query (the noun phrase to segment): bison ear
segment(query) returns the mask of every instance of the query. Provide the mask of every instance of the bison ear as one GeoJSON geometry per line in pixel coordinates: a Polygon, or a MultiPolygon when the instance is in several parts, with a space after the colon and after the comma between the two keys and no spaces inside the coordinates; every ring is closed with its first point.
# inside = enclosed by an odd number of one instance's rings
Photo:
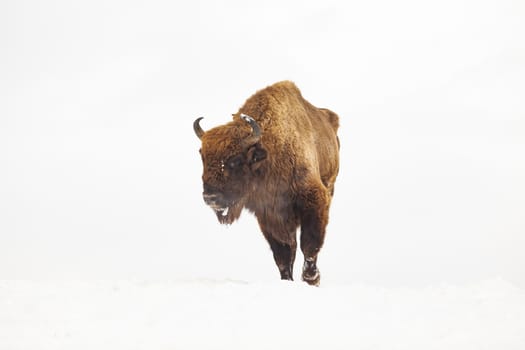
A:
{"type": "Polygon", "coordinates": [[[247,154],[247,156],[248,162],[252,171],[254,171],[258,169],[262,163],[262,161],[266,159],[267,157],[267,151],[263,148],[259,142],[249,148],[247,154]]]}

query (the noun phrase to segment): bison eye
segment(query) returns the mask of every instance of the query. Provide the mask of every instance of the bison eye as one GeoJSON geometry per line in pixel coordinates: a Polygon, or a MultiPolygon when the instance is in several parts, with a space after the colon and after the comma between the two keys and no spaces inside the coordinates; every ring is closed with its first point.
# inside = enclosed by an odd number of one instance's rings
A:
{"type": "Polygon", "coordinates": [[[227,167],[232,170],[238,168],[243,165],[243,161],[242,157],[238,156],[230,159],[226,162],[227,167]]]}

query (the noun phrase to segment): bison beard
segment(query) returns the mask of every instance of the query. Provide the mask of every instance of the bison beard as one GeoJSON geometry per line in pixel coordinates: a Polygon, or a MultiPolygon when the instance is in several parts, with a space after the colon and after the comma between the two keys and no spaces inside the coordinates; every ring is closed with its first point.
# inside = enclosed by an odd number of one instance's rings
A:
{"type": "Polygon", "coordinates": [[[238,219],[244,207],[254,213],[264,236],[269,244],[282,279],[293,280],[293,268],[297,245],[296,231],[300,227],[300,247],[304,256],[302,279],[312,285],[320,285],[320,275],[316,260],[324,241],[329,209],[339,168],[339,141],[337,137],[339,117],[328,109],[316,108],[303,98],[299,90],[292,82],[284,81],[265,88],[252,95],[227,124],[205,131],[200,126],[201,117],[195,120],[193,127],[202,144],[200,151],[203,163],[203,197],[206,204],[212,208],[221,224],[230,224],[238,219]]]}

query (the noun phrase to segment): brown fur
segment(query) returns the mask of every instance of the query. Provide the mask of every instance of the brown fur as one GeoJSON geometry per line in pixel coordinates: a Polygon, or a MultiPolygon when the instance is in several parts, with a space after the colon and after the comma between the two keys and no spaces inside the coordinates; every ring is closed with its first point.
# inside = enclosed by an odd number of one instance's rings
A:
{"type": "MultiPolygon", "coordinates": [[[[230,209],[226,217],[217,212],[220,223],[230,224],[238,218],[243,208],[247,208],[257,216],[260,227],[272,250],[283,279],[292,279],[292,269],[297,244],[296,229],[301,226],[301,248],[305,257],[303,279],[311,284],[319,284],[319,273],[315,264],[317,255],[323,244],[331,199],[334,192],[334,185],[339,168],[339,141],[336,134],[339,126],[339,117],[329,109],[316,108],[303,98],[298,88],[292,82],[282,81],[259,91],[251,96],[227,124],[211,129],[202,135],[202,146],[204,194],[216,196],[230,209]],[[243,143],[251,133],[251,127],[241,118],[241,113],[253,117],[262,130],[262,137],[255,145],[247,145],[243,143]],[[229,167],[236,162],[241,164],[236,167],[229,167]]],[[[219,206],[214,201],[212,206],[219,206]]]]}

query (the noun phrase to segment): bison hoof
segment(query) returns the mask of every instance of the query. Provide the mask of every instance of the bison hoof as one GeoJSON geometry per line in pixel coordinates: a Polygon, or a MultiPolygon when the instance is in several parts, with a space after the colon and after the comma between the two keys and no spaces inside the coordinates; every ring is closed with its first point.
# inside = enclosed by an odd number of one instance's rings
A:
{"type": "Polygon", "coordinates": [[[302,278],[305,282],[311,285],[318,286],[319,286],[320,282],[320,273],[313,258],[307,258],[304,263],[303,267],[302,278]]]}
{"type": "Polygon", "coordinates": [[[315,286],[319,286],[320,284],[320,274],[317,270],[316,273],[312,276],[306,275],[308,274],[303,274],[302,278],[303,280],[304,281],[310,285],[315,286]]]}
{"type": "Polygon", "coordinates": [[[288,280],[293,281],[293,275],[290,269],[287,268],[280,271],[281,279],[282,280],[288,280]]]}
{"type": "Polygon", "coordinates": [[[293,281],[293,277],[290,275],[281,275],[281,280],[286,280],[293,281]]]}

